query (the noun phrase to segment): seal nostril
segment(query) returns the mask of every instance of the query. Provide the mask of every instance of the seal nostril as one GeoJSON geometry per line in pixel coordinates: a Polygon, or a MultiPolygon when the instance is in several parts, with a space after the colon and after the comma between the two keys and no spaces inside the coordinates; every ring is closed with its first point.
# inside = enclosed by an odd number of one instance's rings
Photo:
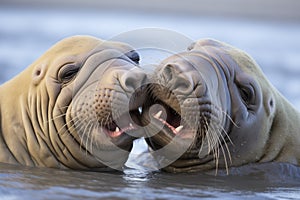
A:
{"type": "Polygon", "coordinates": [[[167,65],[163,70],[163,77],[165,80],[166,81],[170,81],[171,80],[173,76],[173,74],[172,70],[173,72],[172,67],[173,69],[172,65],[167,65]]]}
{"type": "Polygon", "coordinates": [[[273,99],[271,99],[269,103],[269,104],[272,108],[274,106],[273,99]]]}
{"type": "Polygon", "coordinates": [[[39,76],[41,74],[41,70],[37,70],[36,72],[36,76],[39,76]]]}
{"type": "Polygon", "coordinates": [[[132,70],[121,75],[121,76],[119,79],[120,86],[122,87],[125,92],[129,92],[132,93],[137,89],[141,87],[146,83],[147,79],[147,75],[142,71],[139,69],[135,69],[137,70],[132,70]]]}
{"type": "Polygon", "coordinates": [[[195,83],[193,82],[195,82],[189,72],[186,71],[185,68],[180,65],[172,63],[167,65],[163,68],[162,77],[164,78],[164,82],[169,85],[170,85],[170,88],[168,89],[173,90],[178,92],[181,94],[189,94],[193,91],[195,83]]]}
{"type": "Polygon", "coordinates": [[[200,97],[201,97],[205,96],[207,92],[207,88],[205,83],[198,83],[194,88],[194,95],[199,98],[200,97]]]}

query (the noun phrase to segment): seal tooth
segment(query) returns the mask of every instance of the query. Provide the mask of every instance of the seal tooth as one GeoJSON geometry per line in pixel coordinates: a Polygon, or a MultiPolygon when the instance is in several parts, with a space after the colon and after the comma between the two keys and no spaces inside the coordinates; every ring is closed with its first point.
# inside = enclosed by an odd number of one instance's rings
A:
{"type": "Polygon", "coordinates": [[[178,126],[175,130],[177,134],[179,132],[183,129],[183,125],[178,126]]]}
{"type": "Polygon", "coordinates": [[[132,127],[133,127],[132,123],[129,123],[129,126],[132,127]]]}
{"type": "Polygon", "coordinates": [[[120,131],[119,127],[116,127],[115,132],[120,132],[120,131]]]}
{"type": "Polygon", "coordinates": [[[162,114],[162,110],[158,111],[154,116],[156,118],[160,118],[162,114]]]}
{"type": "Polygon", "coordinates": [[[143,112],[143,108],[140,106],[138,109],[139,113],[141,114],[143,112]]]}

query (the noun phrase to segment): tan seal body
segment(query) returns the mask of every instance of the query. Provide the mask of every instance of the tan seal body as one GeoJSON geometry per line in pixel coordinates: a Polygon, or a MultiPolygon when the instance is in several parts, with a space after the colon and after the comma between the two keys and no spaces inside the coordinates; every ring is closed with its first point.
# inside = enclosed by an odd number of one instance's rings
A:
{"type": "Polygon", "coordinates": [[[138,54],[127,44],[116,42],[104,41],[88,36],[74,36],[62,40],[56,44],[31,65],[21,73],[11,80],[0,86],[0,162],[33,166],[42,166],[46,167],[101,170],[107,168],[120,169],[125,162],[132,146],[133,137],[125,133],[135,130],[134,123],[130,121],[129,112],[134,111],[137,107],[128,108],[129,101],[131,96],[147,77],[137,65],[139,58],[138,54]]]}
{"type": "MultiPolygon", "coordinates": [[[[160,132],[148,138],[148,143],[155,151],[167,146],[173,138],[182,138],[182,145],[190,142],[186,151],[182,152],[182,156],[163,169],[172,172],[190,172],[222,168],[227,168],[233,166],[240,166],[251,163],[268,162],[285,162],[300,165],[300,114],[272,85],[264,75],[260,68],[252,58],[243,51],[218,41],[207,39],[196,41],[187,51],[174,55],[164,60],[157,68],[152,77],[153,84],[150,88],[152,100],[146,107],[151,108],[151,106],[159,104],[163,107],[163,112],[153,109],[149,115],[144,115],[143,123],[149,123],[151,117],[153,127],[163,127],[160,132]]],[[[177,144],[178,150],[181,145],[177,144]]]]}

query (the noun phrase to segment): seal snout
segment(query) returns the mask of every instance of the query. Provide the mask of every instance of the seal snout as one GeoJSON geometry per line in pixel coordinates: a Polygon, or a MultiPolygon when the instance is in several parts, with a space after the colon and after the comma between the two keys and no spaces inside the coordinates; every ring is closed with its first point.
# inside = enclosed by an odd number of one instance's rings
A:
{"type": "Polygon", "coordinates": [[[163,79],[169,82],[167,85],[172,92],[179,95],[186,95],[184,96],[190,95],[196,92],[197,96],[200,97],[206,94],[207,88],[206,84],[204,80],[199,73],[196,72],[191,64],[187,62],[188,63],[182,62],[184,63],[171,63],[164,66],[162,70],[161,75],[163,79]]]}
{"type": "Polygon", "coordinates": [[[147,83],[147,75],[139,68],[134,68],[125,72],[120,73],[119,77],[118,75],[118,80],[121,88],[127,93],[132,94],[137,90],[147,83]]]}

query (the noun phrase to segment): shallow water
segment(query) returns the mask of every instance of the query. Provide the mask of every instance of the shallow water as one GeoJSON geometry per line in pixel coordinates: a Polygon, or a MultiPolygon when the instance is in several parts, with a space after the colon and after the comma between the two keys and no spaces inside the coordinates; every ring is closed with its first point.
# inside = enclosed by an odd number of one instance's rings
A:
{"type": "Polygon", "coordinates": [[[199,173],[193,174],[174,174],[159,172],[154,172],[132,169],[125,169],[124,172],[94,172],[33,168],[24,167],[0,164],[0,189],[1,199],[95,199],[99,198],[112,199],[215,199],[219,198],[226,199],[240,198],[247,199],[295,199],[299,198],[300,188],[299,189],[300,173],[300,169],[294,166],[285,164],[270,164],[252,165],[244,167],[231,169],[230,175],[225,175],[225,172],[219,172],[219,175],[199,173]]]}
{"type": "MultiPolygon", "coordinates": [[[[299,109],[300,105],[300,24],[259,21],[241,20],[237,19],[231,20],[203,17],[171,17],[166,15],[156,16],[146,14],[142,16],[132,13],[116,13],[90,11],[82,12],[67,10],[56,10],[9,8],[0,8],[0,84],[16,75],[46,51],[52,44],[65,37],[76,34],[88,34],[106,39],[110,39],[123,32],[146,27],[167,28],[178,32],[194,40],[205,37],[210,37],[225,41],[249,52],[261,66],[272,83],[299,109]]],[[[229,175],[220,170],[216,177],[214,171],[210,173],[182,174],[173,174],[148,171],[142,168],[131,169],[127,168],[122,172],[90,172],[23,167],[4,164],[0,164],[0,199],[101,199],[197,199],[201,198],[206,199],[241,199],[300,199],[300,168],[292,165],[272,163],[270,164],[253,165],[231,169],[229,175]]],[[[134,147],[138,150],[145,148],[140,142],[134,147]]],[[[159,62],[159,58],[151,58],[153,62],[159,62]]]]}

